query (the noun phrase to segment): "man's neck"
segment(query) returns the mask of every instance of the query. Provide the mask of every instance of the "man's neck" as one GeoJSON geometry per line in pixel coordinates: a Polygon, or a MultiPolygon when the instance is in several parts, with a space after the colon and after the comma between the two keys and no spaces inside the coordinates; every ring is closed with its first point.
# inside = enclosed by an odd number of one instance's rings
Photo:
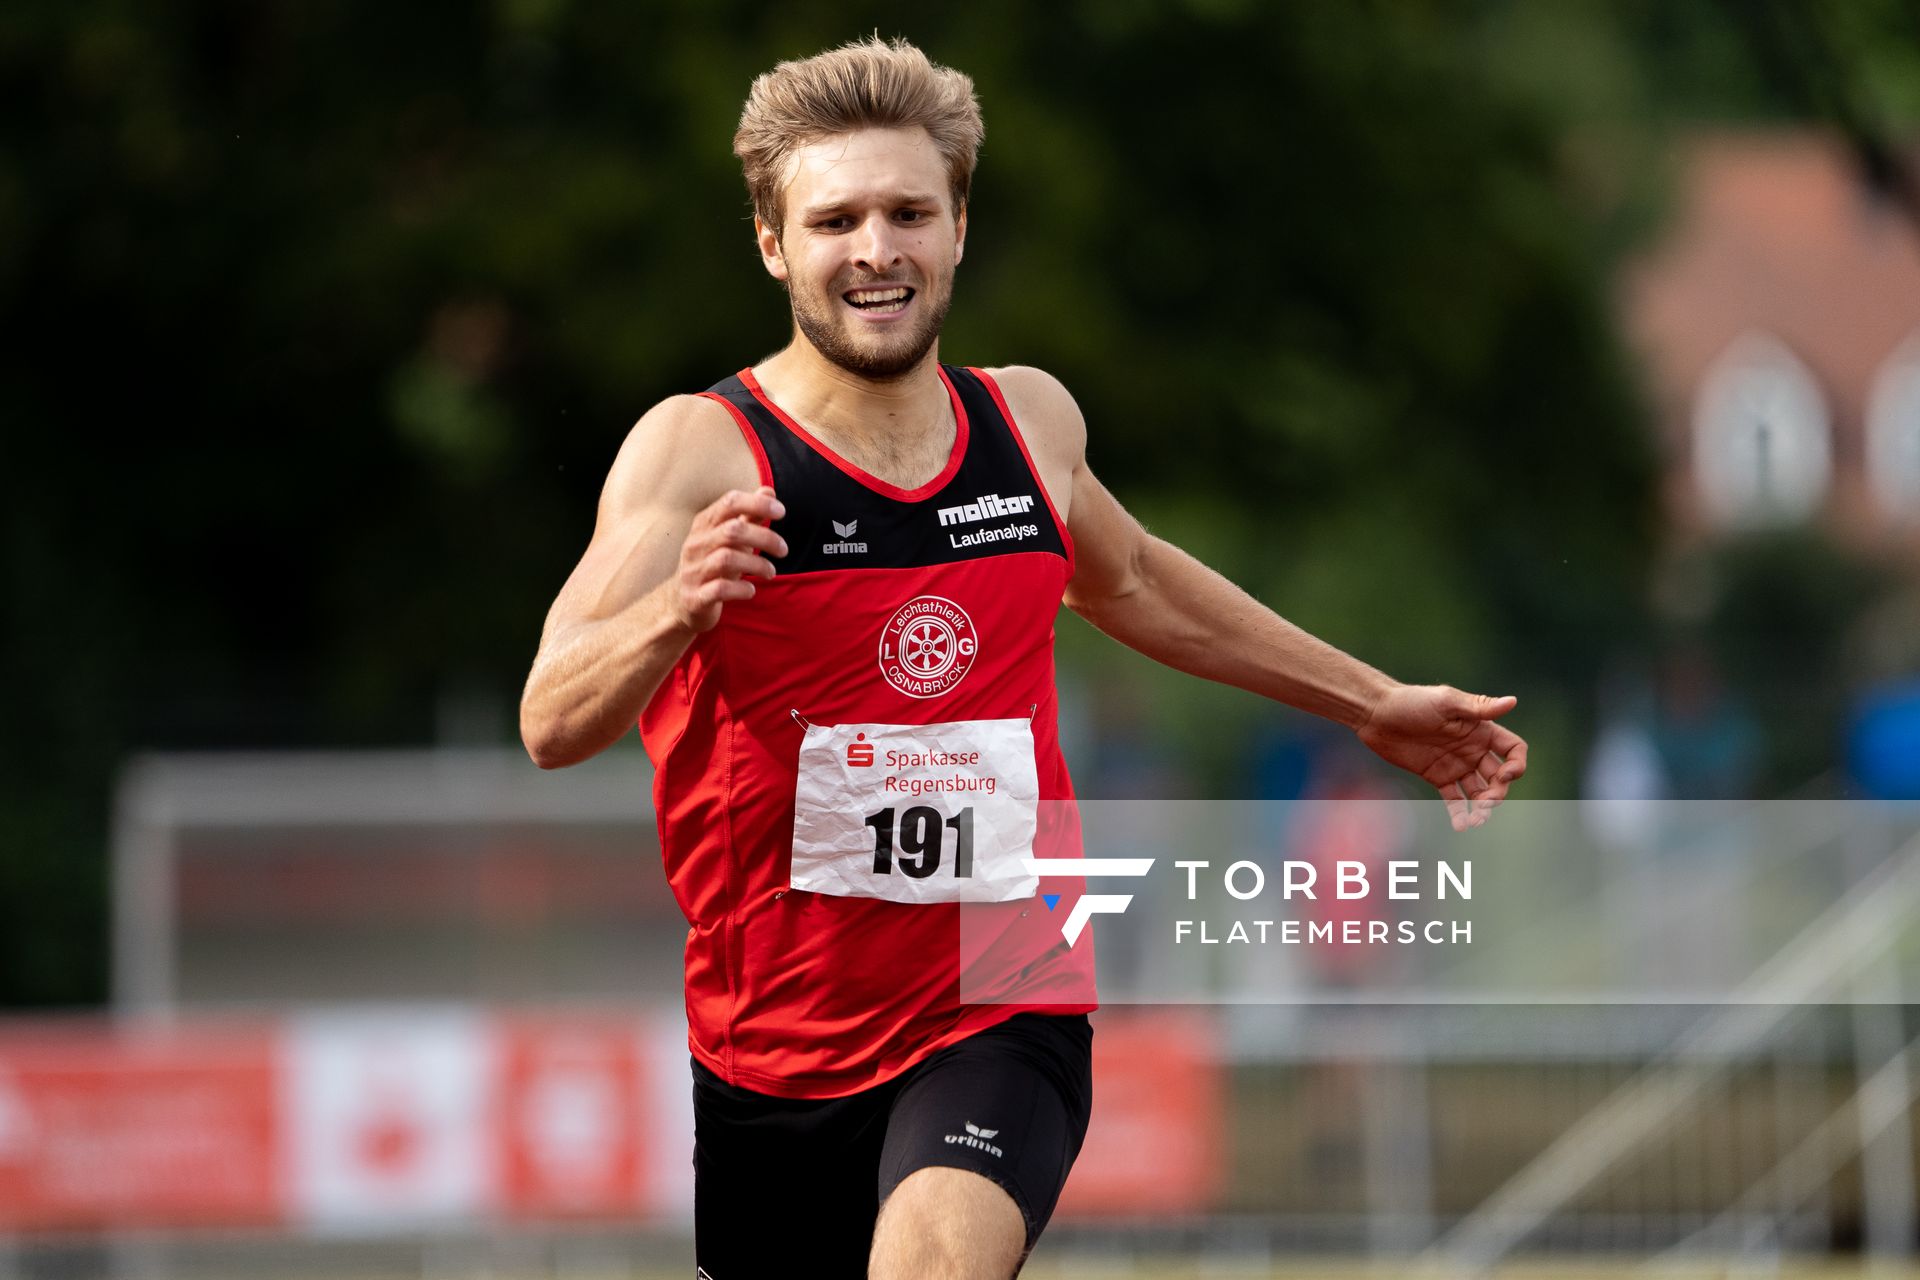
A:
{"type": "Polygon", "coordinates": [[[865,458],[893,459],[908,462],[933,450],[943,461],[953,430],[948,393],[937,371],[937,343],[915,367],[902,377],[882,382],[863,378],[827,360],[797,332],[789,346],[755,367],[754,374],[772,400],[810,432],[857,462],[865,458]]]}

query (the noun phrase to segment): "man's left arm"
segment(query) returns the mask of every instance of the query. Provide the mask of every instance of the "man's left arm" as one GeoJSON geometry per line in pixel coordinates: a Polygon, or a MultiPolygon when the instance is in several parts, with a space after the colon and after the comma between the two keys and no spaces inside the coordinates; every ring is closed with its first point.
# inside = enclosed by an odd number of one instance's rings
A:
{"type": "Polygon", "coordinates": [[[1496,722],[1517,700],[1470,694],[1448,686],[1403,685],[1285,620],[1214,570],[1172,544],[1151,534],[1115,500],[1085,464],[1085,425],[1065,388],[1043,373],[1023,369],[1005,381],[1019,384],[1016,416],[1031,426],[1049,485],[1068,489],[1064,515],[1075,544],[1075,572],[1065,603],[1107,635],[1168,666],[1294,706],[1348,726],[1376,754],[1432,784],[1446,802],[1455,829],[1480,824],[1526,769],[1526,743],[1496,722]]]}

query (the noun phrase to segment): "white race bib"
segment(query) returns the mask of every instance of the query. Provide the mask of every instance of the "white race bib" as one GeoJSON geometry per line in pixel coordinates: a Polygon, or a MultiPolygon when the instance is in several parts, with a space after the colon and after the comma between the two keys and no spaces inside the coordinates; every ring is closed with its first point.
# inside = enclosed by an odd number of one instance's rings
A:
{"type": "Polygon", "coordinates": [[[1039,882],[1022,864],[1033,852],[1039,796],[1030,719],[999,719],[923,725],[855,724],[806,727],[799,755],[790,886],[796,890],[907,903],[1009,901],[1035,896],[1039,882]]]}

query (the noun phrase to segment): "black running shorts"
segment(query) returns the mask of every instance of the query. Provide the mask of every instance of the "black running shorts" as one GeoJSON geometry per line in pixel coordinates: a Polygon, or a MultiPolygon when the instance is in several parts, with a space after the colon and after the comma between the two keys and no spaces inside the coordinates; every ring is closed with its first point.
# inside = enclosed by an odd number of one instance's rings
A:
{"type": "Polygon", "coordinates": [[[696,1264],[712,1280],[743,1280],[803,1274],[834,1280],[864,1278],[879,1207],[896,1185],[920,1168],[953,1167],[980,1173],[1005,1189],[1021,1210],[1030,1249],[1049,1219],[1086,1133],[1091,1109],[1091,1027],[1085,1017],[1022,1013],[937,1052],[884,1085],[845,1097],[816,1100],[781,1099],[730,1085],[694,1061],[696,1264]]]}

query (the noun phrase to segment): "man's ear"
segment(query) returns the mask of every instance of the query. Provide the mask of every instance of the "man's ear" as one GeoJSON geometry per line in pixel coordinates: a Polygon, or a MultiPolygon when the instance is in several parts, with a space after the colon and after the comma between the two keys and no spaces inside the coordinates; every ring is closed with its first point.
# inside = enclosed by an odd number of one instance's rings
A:
{"type": "Polygon", "coordinates": [[[967,227],[967,212],[966,207],[962,206],[956,218],[956,244],[955,263],[960,262],[964,255],[964,246],[967,227]]]}
{"type": "Polygon", "coordinates": [[[777,280],[786,281],[789,275],[779,237],[775,230],[756,215],[754,219],[755,238],[765,269],[777,280]]]}

